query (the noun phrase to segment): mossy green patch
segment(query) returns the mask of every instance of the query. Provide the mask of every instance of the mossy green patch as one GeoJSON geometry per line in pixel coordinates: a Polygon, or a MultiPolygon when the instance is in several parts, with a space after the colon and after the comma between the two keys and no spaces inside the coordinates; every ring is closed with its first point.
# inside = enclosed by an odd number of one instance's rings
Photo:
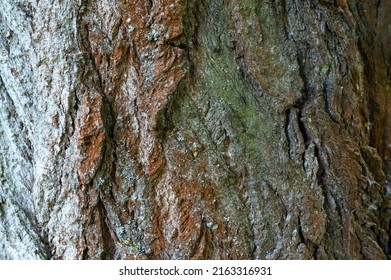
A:
{"type": "Polygon", "coordinates": [[[323,66],[322,64],[320,71],[321,75],[325,76],[326,75],[329,73],[330,68],[328,64],[324,64],[323,66]]]}

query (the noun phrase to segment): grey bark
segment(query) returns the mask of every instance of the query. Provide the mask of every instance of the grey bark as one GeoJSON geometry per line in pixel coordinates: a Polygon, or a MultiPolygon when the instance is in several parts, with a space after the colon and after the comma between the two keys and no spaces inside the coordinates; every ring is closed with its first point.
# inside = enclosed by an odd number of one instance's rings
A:
{"type": "Polygon", "coordinates": [[[174,0],[130,1],[59,1],[0,0],[0,259],[386,259],[391,257],[391,177],[390,88],[391,4],[387,1],[324,0],[320,1],[277,0],[269,1],[174,0]]]}

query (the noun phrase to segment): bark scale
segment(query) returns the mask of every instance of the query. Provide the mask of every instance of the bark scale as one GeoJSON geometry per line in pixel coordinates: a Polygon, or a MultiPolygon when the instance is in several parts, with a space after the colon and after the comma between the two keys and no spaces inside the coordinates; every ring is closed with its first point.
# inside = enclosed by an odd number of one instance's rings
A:
{"type": "Polygon", "coordinates": [[[178,0],[120,1],[58,1],[0,0],[0,259],[23,259],[388,259],[391,253],[390,197],[391,193],[390,73],[391,29],[387,15],[391,14],[391,4],[387,1],[322,0],[316,1],[281,0],[269,1],[178,0]]]}

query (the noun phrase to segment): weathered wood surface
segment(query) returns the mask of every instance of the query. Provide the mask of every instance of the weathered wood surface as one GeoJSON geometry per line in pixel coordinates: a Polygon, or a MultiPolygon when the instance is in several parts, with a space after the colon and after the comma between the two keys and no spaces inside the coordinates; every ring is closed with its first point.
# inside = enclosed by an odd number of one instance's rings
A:
{"type": "Polygon", "coordinates": [[[118,1],[0,0],[0,259],[23,259],[385,259],[390,257],[391,135],[391,67],[390,1],[331,0],[313,1],[284,0],[266,1],[180,0],[118,1]]]}

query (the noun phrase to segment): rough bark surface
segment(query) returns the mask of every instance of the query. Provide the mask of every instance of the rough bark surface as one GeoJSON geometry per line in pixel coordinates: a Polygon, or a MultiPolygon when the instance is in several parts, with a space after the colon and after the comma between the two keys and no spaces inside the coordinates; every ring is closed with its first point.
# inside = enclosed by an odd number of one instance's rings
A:
{"type": "Polygon", "coordinates": [[[383,0],[320,0],[316,1],[280,0],[259,1],[197,0],[96,1],[86,0],[61,1],[57,0],[0,0],[0,259],[386,259],[391,257],[391,117],[391,27],[390,22],[391,2],[383,0]]]}

